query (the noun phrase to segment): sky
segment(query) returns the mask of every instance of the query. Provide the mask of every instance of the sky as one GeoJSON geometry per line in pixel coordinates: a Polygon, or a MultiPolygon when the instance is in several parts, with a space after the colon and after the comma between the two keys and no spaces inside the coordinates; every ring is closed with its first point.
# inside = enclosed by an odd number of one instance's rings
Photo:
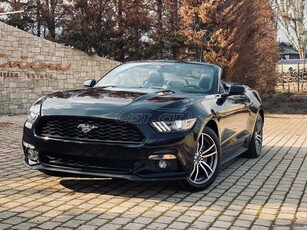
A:
{"type": "Polygon", "coordinates": [[[286,36],[282,30],[280,29],[279,28],[277,35],[277,41],[280,42],[287,42],[288,40],[286,36]]]}

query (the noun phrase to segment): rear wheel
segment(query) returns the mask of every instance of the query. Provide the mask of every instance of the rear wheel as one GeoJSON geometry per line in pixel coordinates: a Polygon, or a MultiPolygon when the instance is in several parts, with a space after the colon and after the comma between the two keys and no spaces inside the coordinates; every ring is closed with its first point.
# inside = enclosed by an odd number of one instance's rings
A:
{"type": "Polygon", "coordinates": [[[219,141],[217,136],[213,130],[207,127],[205,127],[197,145],[197,149],[194,155],[194,160],[191,171],[189,176],[186,180],[180,181],[182,187],[187,190],[192,191],[200,191],[208,187],[213,183],[217,176],[220,168],[220,146],[219,141]]]}
{"type": "Polygon", "coordinates": [[[255,125],[253,135],[252,137],[249,145],[249,149],[243,154],[244,157],[253,158],[257,158],[260,156],[262,148],[263,130],[263,119],[261,115],[259,114],[258,114],[255,125]]]}

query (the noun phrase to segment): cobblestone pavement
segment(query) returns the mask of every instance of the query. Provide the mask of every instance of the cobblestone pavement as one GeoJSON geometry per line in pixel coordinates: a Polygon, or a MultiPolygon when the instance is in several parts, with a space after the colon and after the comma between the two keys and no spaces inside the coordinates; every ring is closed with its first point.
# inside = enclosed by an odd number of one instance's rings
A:
{"type": "Polygon", "coordinates": [[[170,183],[134,182],[118,179],[68,178],[51,177],[25,167],[21,159],[21,144],[22,126],[25,116],[1,116],[0,121],[0,138],[1,142],[0,155],[0,229],[109,229],[208,229],[298,229],[307,229],[307,195],[306,191],[307,171],[307,116],[266,116],[264,132],[264,146],[262,156],[257,159],[238,158],[222,170],[214,184],[204,192],[190,193],[179,190],[170,183]]]}

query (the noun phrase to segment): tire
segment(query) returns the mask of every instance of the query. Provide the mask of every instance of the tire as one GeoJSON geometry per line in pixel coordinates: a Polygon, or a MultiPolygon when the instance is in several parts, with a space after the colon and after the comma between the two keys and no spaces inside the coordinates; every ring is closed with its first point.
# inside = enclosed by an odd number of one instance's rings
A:
{"type": "Polygon", "coordinates": [[[208,127],[205,127],[197,145],[194,160],[191,171],[188,178],[179,182],[181,187],[186,190],[193,192],[197,191],[201,191],[210,186],[215,180],[219,172],[220,168],[221,155],[219,139],[213,130],[208,127]]]}
{"type": "Polygon", "coordinates": [[[249,148],[243,155],[244,157],[251,158],[257,158],[260,156],[262,148],[263,130],[263,119],[261,115],[259,114],[258,114],[255,125],[253,135],[250,141],[249,148]]]}

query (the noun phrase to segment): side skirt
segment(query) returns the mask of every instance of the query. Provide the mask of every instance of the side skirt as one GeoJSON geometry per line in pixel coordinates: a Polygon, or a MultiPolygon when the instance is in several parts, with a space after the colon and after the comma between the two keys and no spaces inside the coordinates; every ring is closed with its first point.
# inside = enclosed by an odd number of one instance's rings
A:
{"type": "Polygon", "coordinates": [[[241,147],[241,148],[234,152],[232,152],[232,153],[222,157],[221,163],[222,165],[226,163],[231,160],[240,155],[249,149],[246,147],[241,147]]]}

